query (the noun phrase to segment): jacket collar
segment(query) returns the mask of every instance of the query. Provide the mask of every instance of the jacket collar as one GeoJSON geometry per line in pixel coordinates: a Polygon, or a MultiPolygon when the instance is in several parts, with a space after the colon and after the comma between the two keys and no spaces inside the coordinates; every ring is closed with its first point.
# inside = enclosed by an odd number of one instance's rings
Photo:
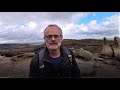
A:
{"type": "MultiPolygon", "coordinates": [[[[62,44],[60,48],[62,59],[62,63],[61,64],[63,68],[69,61],[67,55],[64,50],[62,44]]],[[[49,52],[46,46],[45,50],[44,55],[42,59],[42,60],[47,62],[52,63],[52,61],[50,61],[49,56],[49,52]]]]}

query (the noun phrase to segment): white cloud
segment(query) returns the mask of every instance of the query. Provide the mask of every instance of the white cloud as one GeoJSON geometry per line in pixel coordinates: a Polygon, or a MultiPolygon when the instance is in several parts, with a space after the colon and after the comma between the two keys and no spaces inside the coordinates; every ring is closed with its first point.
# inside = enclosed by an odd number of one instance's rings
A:
{"type": "Polygon", "coordinates": [[[32,29],[33,29],[38,25],[36,23],[31,21],[31,22],[28,23],[28,27],[32,29]]]}
{"type": "Polygon", "coordinates": [[[2,24],[2,22],[0,22],[0,27],[2,24]]]}
{"type": "Polygon", "coordinates": [[[89,31],[88,30],[88,27],[83,24],[80,24],[79,27],[79,29],[85,32],[89,31]]]}
{"type": "MultiPolygon", "coordinates": [[[[87,18],[87,15],[88,17],[90,13],[84,12],[0,12],[0,43],[8,42],[6,43],[15,42],[26,42],[24,43],[31,42],[37,42],[41,40],[43,40],[43,32],[47,25],[52,24],[56,24],[60,26],[63,31],[64,38],[71,38],[75,39],[88,38],[99,38],[104,36],[105,35],[109,36],[110,37],[109,35],[110,33],[112,38],[114,35],[118,35],[120,23],[119,18],[120,17],[118,14],[112,15],[114,16],[106,17],[104,20],[104,22],[99,23],[98,24],[96,19],[89,21],[89,23],[85,24],[82,23],[78,25],[75,23],[77,22],[83,18],[87,18]]],[[[94,12],[92,16],[96,16],[94,12]]]]}

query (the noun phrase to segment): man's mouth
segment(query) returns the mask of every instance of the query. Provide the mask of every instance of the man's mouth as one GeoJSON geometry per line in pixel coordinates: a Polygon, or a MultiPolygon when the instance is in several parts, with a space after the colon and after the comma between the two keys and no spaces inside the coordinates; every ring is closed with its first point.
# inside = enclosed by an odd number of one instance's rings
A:
{"type": "Polygon", "coordinates": [[[58,44],[54,43],[50,43],[52,44],[49,44],[49,49],[53,50],[57,50],[58,48],[58,44]]]}
{"type": "Polygon", "coordinates": [[[57,43],[52,43],[49,45],[57,45],[57,43]]]}

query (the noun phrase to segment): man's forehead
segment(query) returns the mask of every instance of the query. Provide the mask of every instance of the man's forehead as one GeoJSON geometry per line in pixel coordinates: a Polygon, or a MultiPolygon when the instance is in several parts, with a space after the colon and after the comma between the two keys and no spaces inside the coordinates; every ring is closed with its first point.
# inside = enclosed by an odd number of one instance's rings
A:
{"type": "Polygon", "coordinates": [[[59,28],[55,26],[50,26],[52,27],[49,27],[45,30],[61,30],[59,28]]]}
{"type": "Polygon", "coordinates": [[[52,32],[50,31],[55,32],[60,32],[61,34],[61,30],[57,27],[53,26],[54,27],[48,27],[45,31],[45,33],[52,32]]]}

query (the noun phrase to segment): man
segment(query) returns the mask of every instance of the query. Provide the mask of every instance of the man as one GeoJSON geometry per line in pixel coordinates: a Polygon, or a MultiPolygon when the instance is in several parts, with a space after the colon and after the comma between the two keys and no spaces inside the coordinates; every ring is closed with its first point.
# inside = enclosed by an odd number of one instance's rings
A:
{"type": "Polygon", "coordinates": [[[41,50],[38,52],[40,53],[35,54],[35,55],[32,60],[30,66],[30,72],[29,77],[50,77],[48,78],[55,77],[68,77],[66,78],[73,77],[80,77],[80,71],[77,64],[74,56],[72,51],[68,51],[71,53],[72,58],[72,62],[70,62],[70,58],[68,56],[66,52],[65,47],[62,46],[61,43],[63,40],[63,36],[61,28],[56,25],[49,25],[44,31],[44,39],[46,44],[46,48],[42,51],[44,51],[44,54],[41,50]],[[40,54],[41,52],[43,53],[41,54],[40,54]]]}

